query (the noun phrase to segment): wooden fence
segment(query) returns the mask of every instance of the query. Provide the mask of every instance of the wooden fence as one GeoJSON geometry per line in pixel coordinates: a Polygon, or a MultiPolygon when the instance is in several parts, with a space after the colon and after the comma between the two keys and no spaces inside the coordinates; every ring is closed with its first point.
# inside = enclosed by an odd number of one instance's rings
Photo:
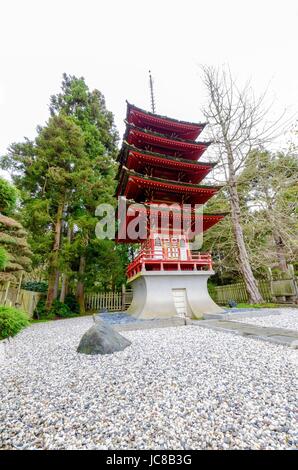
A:
{"type": "Polygon", "coordinates": [[[20,283],[14,283],[9,281],[4,283],[0,283],[0,305],[9,306],[19,308],[28,313],[29,316],[32,317],[35,308],[39,300],[44,294],[39,292],[35,292],[21,289],[20,287],[20,283]]]}
{"type": "MultiPolygon", "coordinates": [[[[260,292],[265,302],[294,302],[297,298],[297,286],[295,278],[290,279],[276,280],[261,280],[257,281],[260,292]]],[[[249,298],[244,282],[240,282],[234,284],[215,287],[215,293],[213,297],[215,302],[226,305],[231,299],[237,302],[247,302],[249,298]]]]}
{"type": "Polygon", "coordinates": [[[123,301],[121,292],[104,292],[100,293],[85,293],[85,307],[86,311],[98,311],[102,309],[106,309],[110,311],[121,311],[123,308],[123,301]]]}
{"type": "Polygon", "coordinates": [[[132,299],[132,292],[129,290],[124,290],[121,292],[110,292],[88,293],[85,294],[85,307],[86,311],[94,312],[105,309],[109,311],[125,311],[131,303],[132,299]]]}
{"type": "MultiPolygon", "coordinates": [[[[21,289],[21,283],[14,283],[9,281],[9,282],[0,283],[0,305],[12,306],[24,310],[31,318],[39,300],[46,295],[43,293],[30,291],[21,289]]],[[[109,311],[126,311],[132,300],[132,291],[123,289],[122,292],[112,292],[90,293],[85,293],[85,310],[91,312],[97,312],[102,309],[106,309],[109,311]]]]}

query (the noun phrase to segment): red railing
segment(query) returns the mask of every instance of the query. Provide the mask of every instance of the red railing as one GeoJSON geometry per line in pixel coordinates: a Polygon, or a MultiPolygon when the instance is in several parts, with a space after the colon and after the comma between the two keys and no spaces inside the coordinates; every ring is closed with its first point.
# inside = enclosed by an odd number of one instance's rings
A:
{"type": "Polygon", "coordinates": [[[127,277],[130,278],[142,271],[180,271],[212,270],[212,259],[210,253],[195,253],[188,255],[188,259],[184,260],[178,258],[168,257],[164,254],[159,258],[149,249],[142,249],[140,252],[129,265],[127,269],[127,277]]]}

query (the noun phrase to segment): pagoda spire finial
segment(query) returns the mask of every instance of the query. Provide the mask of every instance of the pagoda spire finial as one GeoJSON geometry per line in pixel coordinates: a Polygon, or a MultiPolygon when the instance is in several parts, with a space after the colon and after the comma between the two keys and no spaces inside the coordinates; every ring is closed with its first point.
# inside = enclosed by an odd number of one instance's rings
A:
{"type": "Polygon", "coordinates": [[[149,78],[150,90],[151,100],[151,104],[152,112],[155,113],[155,103],[154,94],[153,85],[153,81],[150,69],[149,72],[149,78]]]}

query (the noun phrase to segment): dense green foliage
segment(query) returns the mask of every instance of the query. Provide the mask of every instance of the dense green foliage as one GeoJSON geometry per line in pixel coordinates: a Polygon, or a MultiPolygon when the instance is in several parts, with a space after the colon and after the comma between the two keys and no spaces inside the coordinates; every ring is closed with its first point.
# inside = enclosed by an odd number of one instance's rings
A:
{"type": "Polygon", "coordinates": [[[14,336],[18,333],[24,328],[29,325],[28,317],[26,313],[18,309],[12,308],[13,307],[0,306],[0,339],[3,339],[14,336]]]}
{"type": "Polygon", "coordinates": [[[7,181],[4,178],[0,177],[0,210],[3,214],[8,215],[12,212],[15,207],[17,199],[17,193],[16,188],[7,181]]]}
{"type": "Polygon", "coordinates": [[[45,298],[44,300],[43,298],[39,300],[33,314],[33,318],[38,319],[42,319],[48,316],[51,318],[55,317],[54,316],[50,316],[46,310],[45,307],[45,298]]]}
{"type": "Polygon", "coordinates": [[[46,125],[38,128],[38,135],[32,142],[26,138],[25,142],[12,144],[3,160],[2,166],[11,172],[13,180],[22,195],[22,219],[30,234],[30,241],[34,254],[33,262],[35,268],[44,267],[44,277],[48,282],[48,288],[46,308],[50,310],[53,301],[59,297],[62,303],[70,290],[75,292],[82,312],[84,311],[84,291],[103,288],[113,289],[120,286],[124,279],[125,265],[127,261],[126,249],[117,247],[113,241],[96,239],[95,227],[98,220],[95,215],[96,207],[101,203],[116,204],[114,199],[117,145],[118,135],[113,124],[113,115],[106,109],[104,97],[98,90],[90,91],[83,78],[78,78],[64,74],[61,93],[52,96],[50,100],[50,117],[46,125]]]}
{"type": "Polygon", "coordinates": [[[76,298],[73,294],[69,293],[65,298],[64,303],[69,309],[72,314],[77,314],[81,311],[80,310],[79,304],[76,298]]]}
{"type": "Polygon", "coordinates": [[[53,302],[50,310],[49,313],[57,317],[66,318],[72,316],[72,313],[70,309],[66,303],[63,303],[56,299],[53,302]]]}
{"type": "Polygon", "coordinates": [[[22,284],[22,289],[35,292],[47,292],[48,286],[49,285],[45,282],[39,281],[27,281],[22,284]]]}
{"type": "Polygon", "coordinates": [[[0,246],[0,271],[3,271],[6,267],[9,261],[9,256],[7,252],[4,248],[0,246]]]}
{"type": "Polygon", "coordinates": [[[50,310],[46,310],[46,299],[40,299],[34,311],[33,318],[40,320],[45,319],[66,318],[76,316],[79,312],[79,307],[76,301],[72,296],[68,296],[63,303],[56,299],[52,303],[50,310]]]}

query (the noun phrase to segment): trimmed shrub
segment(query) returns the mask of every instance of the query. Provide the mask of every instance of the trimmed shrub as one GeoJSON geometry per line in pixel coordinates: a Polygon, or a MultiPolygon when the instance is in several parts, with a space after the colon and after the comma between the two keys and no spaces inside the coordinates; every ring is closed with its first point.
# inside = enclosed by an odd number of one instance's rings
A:
{"type": "Polygon", "coordinates": [[[14,336],[18,333],[24,328],[29,325],[29,320],[27,314],[21,310],[12,307],[0,306],[0,339],[3,339],[14,336]]]}
{"type": "Polygon", "coordinates": [[[41,320],[46,319],[50,320],[51,319],[55,319],[56,315],[50,310],[48,313],[45,308],[46,300],[47,299],[43,298],[39,300],[35,309],[33,313],[33,318],[36,319],[41,320]]]}
{"type": "Polygon", "coordinates": [[[22,284],[22,289],[30,291],[39,292],[47,292],[48,286],[49,285],[45,282],[39,281],[41,282],[35,281],[28,281],[22,284]]]}
{"type": "Polygon", "coordinates": [[[65,318],[72,317],[79,314],[79,307],[76,303],[76,299],[71,297],[73,296],[68,296],[65,300],[65,304],[55,299],[49,312],[46,311],[46,299],[40,299],[33,313],[33,318],[40,320],[52,320],[57,317],[65,318]],[[68,306],[66,302],[67,298],[69,302],[68,306]]]}
{"type": "Polygon", "coordinates": [[[75,314],[79,314],[80,311],[80,307],[78,302],[76,298],[73,294],[68,294],[65,298],[65,299],[64,303],[68,306],[71,312],[75,314]]]}
{"type": "Polygon", "coordinates": [[[47,317],[47,313],[45,309],[45,299],[40,299],[37,304],[33,313],[33,318],[38,319],[42,319],[46,317],[47,317]]]}
{"type": "Polygon", "coordinates": [[[71,317],[78,313],[79,312],[73,312],[73,310],[65,303],[60,302],[59,300],[55,300],[53,301],[51,309],[47,312],[45,307],[46,303],[46,299],[40,299],[34,311],[33,317],[36,319],[54,319],[55,317],[59,317],[64,318],[71,317]]]}
{"type": "Polygon", "coordinates": [[[64,318],[66,318],[73,315],[70,309],[66,304],[61,302],[57,300],[54,300],[50,312],[56,316],[64,318]]]}

